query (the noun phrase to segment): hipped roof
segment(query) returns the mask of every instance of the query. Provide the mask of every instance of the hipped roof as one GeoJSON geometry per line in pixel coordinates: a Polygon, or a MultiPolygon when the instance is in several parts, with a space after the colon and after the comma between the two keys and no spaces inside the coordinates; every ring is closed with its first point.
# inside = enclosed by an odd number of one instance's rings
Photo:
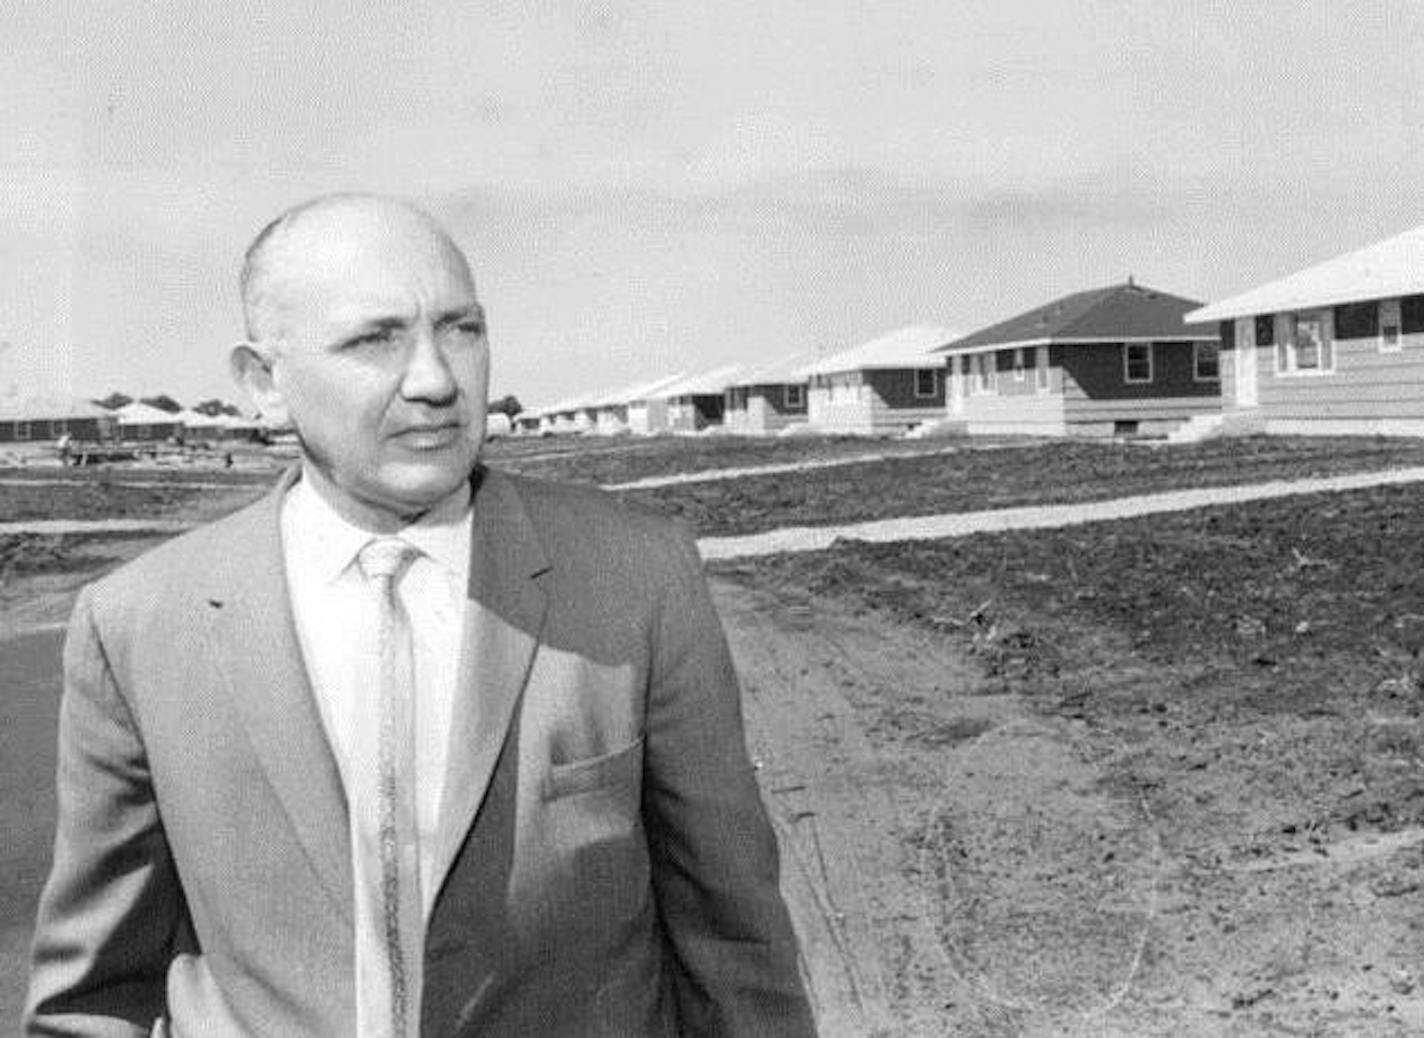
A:
{"type": "Polygon", "coordinates": [[[720,394],[730,385],[740,369],[740,365],[730,364],[704,372],[695,374],[661,387],[654,392],[644,395],[641,399],[671,399],[677,397],[720,394]]]}
{"type": "Polygon", "coordinates": [[[939,326],[917,325],[904,328],[806,365],[796,373],[805,376],[820,375],[861,370],[909,368],[923,366],[928,362],[939,364],[939,359],[933,353],[959,337],[959,333],[939,326]]]}
{"type": "Polygon", "coordinates": [[[1148,341],[1201,338],[1207,332],[1185,326],[1184,315],[1200,306],[1200,302],[1156,290],[1130,281],[1067,295],[980,330],[947,345],[943,352],[966,352],[981,348],[1098,341],[1148,341]]]}
{"type": "Polygon", "coordinates": [[[118,418],[120,424],[137,425],[160,424],[182,424],[182,419],[177,415],[138,401],[134,401],[116,410],[113,414],[118,418]]]}
{"type": "Polygon", "coordinates": [[[26,397],[12,397],[0,398],[0,421],[68,420],[112,417],[110,412],[88,400],[59,395],[33,395],[26,397]]]}
{"type": "Polygon", "coordinates": [[[757,366],[746,367],[736,374],[735,378],[729,382],[729,386],[746,386],[787,384],[805,382],[807,377],[800,373],[806,366],[814,361],[814,353],[806,352],[782,358],[757,366]]]}
{"type": "Polygon", "coordinates": [[[1216,321],[1354,302],[1407,296],[1424,292],[1424,224],[1398,235],[1328,260],[1236,295],[1209,304],[1186,315],[1193,321],[1216,321]]]}

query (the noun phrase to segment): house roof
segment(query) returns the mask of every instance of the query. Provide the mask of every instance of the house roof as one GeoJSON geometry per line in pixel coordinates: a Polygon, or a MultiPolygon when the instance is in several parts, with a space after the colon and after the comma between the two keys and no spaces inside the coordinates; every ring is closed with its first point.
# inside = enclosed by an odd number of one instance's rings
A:
{"type": "Polygon", "coordinates": [[[1159,340],[1177,338],[1201,338],[1207,330],[1187,328],[1183,319],[1185,314],[1201,305],[1198,301],[1176,296],[1129,281],[1067,295],[975,332],[946,346],[943,352],[965,352],[980,348],[1097,341],[1159,340]]]}
{"type": "Polygon", "coordinates": [[[177,414],[171,413],[138,401],[134,401],[112,412],[118,419],[121,424],[135,425],[152,424],[182,424],[182,418],[177,414]]]}
{"type": "Polygon", "coordinates": [[[773,385],[805,382],[807,377],[799,373],[814,360],[815,356],[811,351],[785,357],[759,365],[744,367],[727,385],[732,386],[773,385]]]}
{"type": "Polygon", "coordinates": [[[0,421],[67,420],[85,418],[110,418],[112,413],[87,400],[59,395],[33,395],[25,397],[10,397],[0,398],[0,421]]]}
{"type": "Polygon", "coordinates": [[[806,365],[795,373],[802,376],[820,375],[859,370],[909,368],[923,366],[928,362],[938,365],[941,359],[934,354],[937,350],[959,337],[959,333],[937,326],[917,325],[904,328],[806,365]]]}
{"type": "Polygon", "coordinates": [[[1187,315],[1191,321],[1215,321],[1353,302],[1406,296],[1424,292],[1424,224],[1393,237],[1336,257],[1233,296],[1209,304],[1187,315]]]}
{"type": "Polygon", "coordinates": [[[655,379],[642,381],[604,394],[596,399],[591,406],[604,407],[620,405],[636,400],[645,399],[657,394],[663,387],[671,385],[686,378],[686,373],[680,372],[671,375],[662,376],[655,379]]]}
{"type": "Polygon", "coordinates": [[[667,399],[686,396],[720,394],[732,383],[742,366],[735,364],[729,364],[704,372],[692,375],[659,388],[653,393],[645,394],[644,398],[654,398],[667,399]]]}

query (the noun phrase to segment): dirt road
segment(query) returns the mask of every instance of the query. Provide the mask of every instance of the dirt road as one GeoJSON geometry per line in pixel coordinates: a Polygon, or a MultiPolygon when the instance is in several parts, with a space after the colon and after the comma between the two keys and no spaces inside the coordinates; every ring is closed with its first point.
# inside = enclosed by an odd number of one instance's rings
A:
{"type": "Polygon", "coordinates": [[[1151,815],[1137,768],[1183,749],[1172,740],[1129,747],[1078,720],[1044,715],[1013,695],[991,694],[971,665],[932,633],[853,614],[831,602],[756,591],[720,578],[713,584],[744,682],[749,739],[782,845],[784,885],[803,945],[806,973],[825,1036],[1111,1036],[1404,1035],[1422,1033],[1424,1014],[1415,976],[1421,944],[1406,906],[1418,872],[1407,860],[1424,834],[1411,831],[1267,859],[1241,858],[1229,834],[1151,815]],[[1395,867],[1373,874],[1362,898],[1360,876],[1390,859],[1395,867]]]}

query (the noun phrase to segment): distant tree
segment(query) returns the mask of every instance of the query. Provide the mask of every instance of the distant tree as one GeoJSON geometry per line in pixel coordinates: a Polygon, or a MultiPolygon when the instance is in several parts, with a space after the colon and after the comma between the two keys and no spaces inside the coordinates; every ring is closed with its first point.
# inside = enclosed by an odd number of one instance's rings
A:
{"type": "Polygon", "coordinates": [[[183,406],[166,394],[161,394],[156,396],[141,399],[141,403],[172,414],[175,414],[183,410],[183,406]]]}
{"type": "Polygon", "coordinates": [[[512,393],[488,404],[488,412],[492,414],[498,413],[504,414],[512,421],[523,409],[521,404],[512,393]]]}
{"type": "Polygon", "coordinates": [[[132,398],[122,393],[116,391],[103,398],[95,401],[97,405],[109,410],[116,410],[132,402],[132,398]]]}
{"type": "Polygon", "coordinates": [[[194,405],[193,410],[201,414],[212,417],[223,415],[239,415],[240,411],[235,405],[229,404],[218,398],[213,398],[194,405]]]}

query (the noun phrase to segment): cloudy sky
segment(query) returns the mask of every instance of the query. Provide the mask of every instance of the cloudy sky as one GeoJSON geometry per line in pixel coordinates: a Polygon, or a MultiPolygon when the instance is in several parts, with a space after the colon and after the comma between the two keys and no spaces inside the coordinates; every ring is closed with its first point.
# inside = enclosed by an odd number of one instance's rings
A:
{"type": "Polygon", "coordinates": [[[907,324],[928,322],[967,332],[1058,295],[1126,279],[1206,301],[1424,222],[1424,6],[1409,0],[1186,0],[984,0],[603,2],[427,0],[368,2],[10,0],[0,17],[0,344],[0,394],[8,388],[233,397],[224,355],[240,331],[234,274],[248,239],[283,207],[328,189],[370,189],[412,196],[445,220],[474,262],[495,345],[495,390],[536,405],[661,374],[847,347],[907,324]]]}

